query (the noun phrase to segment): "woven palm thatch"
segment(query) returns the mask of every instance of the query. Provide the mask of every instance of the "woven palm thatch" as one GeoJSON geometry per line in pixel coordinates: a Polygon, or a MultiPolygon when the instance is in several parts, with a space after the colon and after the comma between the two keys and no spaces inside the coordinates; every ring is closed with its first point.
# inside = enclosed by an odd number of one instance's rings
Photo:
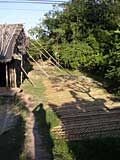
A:
{"type": "Polygon", "coordinates": [[[12,61],[10,60],[13,60],[11,59],[16,57],[15,54],[18,56],[25,53],[26,38],[23,26],[22,24],[2,24],[4,25],[0,25],[0,62],[4,63],[7,62],[12,61]]]}

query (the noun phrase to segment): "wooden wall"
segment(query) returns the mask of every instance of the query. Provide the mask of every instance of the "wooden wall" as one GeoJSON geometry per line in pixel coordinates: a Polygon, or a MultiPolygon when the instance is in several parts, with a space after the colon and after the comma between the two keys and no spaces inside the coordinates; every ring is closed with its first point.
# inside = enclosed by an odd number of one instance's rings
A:
{"type": "Polygon", "coordinates": [[[13,60],[7,63],[0,63],[0,87],[6,87],[13,88],[20,87],[20,86],[22,82],[22,77],[20,76],[22,76],[20,67],[21,63],[21,61],[17,60],[13,60]]]}

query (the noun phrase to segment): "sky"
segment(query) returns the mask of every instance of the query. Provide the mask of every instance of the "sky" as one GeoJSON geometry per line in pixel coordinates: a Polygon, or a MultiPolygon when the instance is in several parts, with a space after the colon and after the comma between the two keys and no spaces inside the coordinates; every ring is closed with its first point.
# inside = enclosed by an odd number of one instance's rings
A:
{"type": "MultiPolygon", "coordinates": [[[[19,23],[23,23],[26,30],[26,31],[30,29],[30,28],[35,26],[40,22],[41,22],[44,17],[45,12],[46,13],[53,8],[51,4],[35,4],[31,3],[33,4],[24,3],[3,3],[3,0],[0,0],[0,24],[5,24],[3,23],[12,24],[19,23]]],[[[18,2],[21,1],[19,0],[14,0],[18,2]]],[[[6,0],[9,1],[15,1],[13,0],[6,0]]],[[[21,0],[22,1],[20,2],[24,1],[25,0],[21,0]]],[[[65,0],[63,1],[67,1],[69,0],[65,0]]]]}

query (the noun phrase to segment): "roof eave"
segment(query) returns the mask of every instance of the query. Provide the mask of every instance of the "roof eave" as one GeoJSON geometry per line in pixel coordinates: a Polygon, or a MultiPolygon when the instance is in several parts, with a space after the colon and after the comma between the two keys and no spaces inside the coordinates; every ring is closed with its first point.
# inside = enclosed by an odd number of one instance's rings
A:
{"type": "Polygon", "coordinates": [[[11,61],[13,59],[2,59],[4,60],[0,60],[0,63],[6,63],[11,61]]]}

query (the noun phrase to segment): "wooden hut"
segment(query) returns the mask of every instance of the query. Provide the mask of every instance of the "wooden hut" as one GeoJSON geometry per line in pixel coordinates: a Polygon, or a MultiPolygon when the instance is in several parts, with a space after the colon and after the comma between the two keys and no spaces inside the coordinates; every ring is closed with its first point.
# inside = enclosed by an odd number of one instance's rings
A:
{"type": "Polygon", "coordinates": [[[0,26],[0,87],[4,87],[13,88],[20,87],[21,84],[23,80],[23,73],[25,72],[25,68],[24,68],[27,55],[26,52],[26,50],[28,46],[28,44],[26,44],[26,36],[24,31],[23,24],[3,24],[1,25],[0,26]]]}

